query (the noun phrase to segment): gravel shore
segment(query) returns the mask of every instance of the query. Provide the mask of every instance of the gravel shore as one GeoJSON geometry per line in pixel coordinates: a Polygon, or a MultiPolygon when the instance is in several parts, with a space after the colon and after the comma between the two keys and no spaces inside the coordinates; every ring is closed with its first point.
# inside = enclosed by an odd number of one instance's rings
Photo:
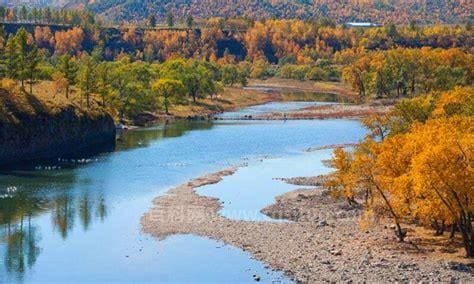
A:
{"type": "Polygon", "coordinates": [[[313,106],[285,113],[277,112],[263,114],[254,118],[260,120],[284,120],[317,119],[337,119],[341,118],[352,119],[357,119],[371,115],[378,114],[382,114],[386,113],[390,110],[390,106],[366,104],[362,104],[358,105],[354,104],[331,104],[327,105],[313,106]]]}
{"type": "MultiPolygon", "coordinates": [[[[292,220],[288,222],[254,222],[231,220],[218,215],[222,203],[217,199],[198,195],[196,191],[202,186],[219,182],[223,177],[235,173],[235,167],[198,178],[171,190],[165,195],[155,199],[153,208],[143,216],[141,221],[144,231],[160,239],[176,234],[192,234],[220,240],[249,252],[256,258],[268,264],[271,268],[283,271],[296,281],[301,283],[362,281],[373,282],[453,282],[472,283],[474,275],[471,262],[462,257],[462,250],[457,241],[451,242],[446,237],[420,237],[418,228],[409,228],[409,236],[406,243],[397,243],[390,225],[373,228],[369,231],[361,230],[358,224],[360,208],[350,206],[342,200],[335,200],[326,192],[318,188],[298,190],[279,196],[274,204],[261,211],[274,218],[292,220]]],[[[316,184],[321,180],[315,179],[306,181],[302,178],[287,181],[302,184],[316,184]]]]}

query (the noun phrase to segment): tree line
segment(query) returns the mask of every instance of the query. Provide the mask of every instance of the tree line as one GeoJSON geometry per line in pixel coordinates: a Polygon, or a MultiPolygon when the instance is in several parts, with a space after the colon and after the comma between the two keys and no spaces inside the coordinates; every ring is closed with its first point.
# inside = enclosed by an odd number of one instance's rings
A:
{"type": "MultiPolygon", "coordinates": [[[[384,27],[365,29],[338,26],[330,21],[272,20],[258,21],[212,18],[205,21],[203,29],[173,30],[145,29],[133,26],[126,26],[119,28],[103,28],[98,23],[74,26],[69,28],[54,30],[48,26],[30,27],[30,39],[40,48],[40,53],[47,57],[56,57],[67,54],[79,58],[85,53],[90,53],[97,48],[102,49],[102,58],[110,62],[127,55],[132,61],[161,62],[178,57],[211,62],[221,65],[232,64],[248,71],[250,78],[264,78],[275,76],[300,80],[331,80],[336,81],[344,79],[351,83],[364,97],[365,93],[389,96],[394,87],[393,82],[398,81],[397,91],[406,95],[415,89],[406,87],[411,66],[417,67],[417,71],[421,70],[417,57],[430,52],[420,52],[421,47],[430,47],[439,50],[431,52],[444,69],[433,70],[432,65],[422,69],[424,73],[452,79],[463,77],[468,78],[473,73],[457,63],[450,64],[440,59],[457,50],[457,54],[466,59],[464,54],[471,54],[473,29],[469,26],[400,26],[388,25],[384,27]],[[393,49],[405,49],[404,55],[396,55],[402,51],[393,51],[393,49]],[[383,70],[375,70],[374,66],[380,66],[382,60],[383,70]],[[395,59],[405,61],[405,65],[396,63],[395,59]],[[409,55],[407,50],[413,50],[414,55],[409,55]],[[349,64],[352,68],[341,68],[349,64]],[[441,51],[448,48],[449,52],[441,51]]],[[[9,34],[0,25],[0,51],[4,51],[9,34]]],[[[438,85],[443,85],[442,80],[438,80],[438,85]]],[[[469,61],[473,56],[466,56],[469,61]]]]}
{"type": "Polygon", "coordinates": [[[473,55],[456,48],[445,49],[424,47],[420,49],[414,49],[398,48],[386,51],[356,52],[349,50],[339,53],[336,57],[339,62],[346,65],[342,70],[342,77],[347,82],[359,93],[359,100],[364,100],[372,98],[392,98],[411,97],[436,91],[449,90],[457,86],[468,86],[473,84],[474,60],[473,55]]]}
{"type": "MultiPolygon", "coordinates": [[[[326,21],[277,20],[255,21],[232,19],[227,20],[216,18],[205,20],[201,25],[201,30],[162,30],[148,29],[137,26],[123,26],[116,28],[106,28],[101,26],[99,22],[87,21],[88,16],[81,16],[78,20],[81,24],[73,24],[69,29],[53,30],[49,27],[29,27],[30,32],[38,33],[44,47],[52,54],[56,53],[90,51],[96,46],[103,44],[108,59],[112,60],[122,52],[141,59],[162,60],[177,53],[184,57],[204,59],[208,60],[212,57],[221,58],[226,48],[239,60],[253,60],[262,58],[272,64],[287,60],[290,55],[296,63],[302,64],[320,59],[332,59],[335,53],[347,49],[386,50],[399,47],[412,48],[430,47],[435,48],[449,48],[456,47],[468,50],[473,46],[473,31],[470,25],[460,26],[419,26],[415,25],[405,26],[390,25],[366,29],[345,27],[326,21]],[[83,35],[78,40],[79,44],[75,46],[67,46],[67,42],[63,44],[60,32],[65,35],[78,33],[79,29],[83,35]],[[66,50],[59,48],[65,44],[66,50]],[[166,50],[164,55],[161,49],[166,50]]],[[[0,35],[5,41],[5,31],[0,35]]],[[[191,17],[190,24],[194,23],[191,17]]]]}
{"type": "Polygon", "coordinates": [[[238,84],[246,85],[249,71],[240,66],[229,64],[218,64],[206,61],[180,58],[170,59],[162,63],[152,63],[134,60],[125,55],[113,61],[104,60],[104,51],[100,47],[96,48],[90,53],[85,52],[75,56],[67,53],[50,57],[44,56],[30,34],[25,29],[21,29],[14,35],[10,35],[5,46],[5,52],[0,55],[0,77],[4,88],[13,88],[17,82],[24,91],[29,86],[29,93],[33,93],[33,85],[41,80],[51,80],[55,89],[51,94],[60,93],[68,99],[73,91],[79,90],[81,104],[92,108],[95,97],[99,97],[100,105],[118,112],[120,118],[130,117],[140,112],[163,110],[169,115],[169,109],[172,104],[186,104],[190,101],[195,102],[200,99],[208,97],[213,98],[221,91],[223,87],[238,84]]]}
{"type": "Polygon", "coordinates": [[[17,23],[49,24],[80,26],[78,25],[87,26],[95,24],[95,17],[90,13],[84,10],[64,9],[53,9],[49,7],[41,8],[34,7],[29,9],[25,6],[9,8],[0,5],[0,22],[17,23]]]}

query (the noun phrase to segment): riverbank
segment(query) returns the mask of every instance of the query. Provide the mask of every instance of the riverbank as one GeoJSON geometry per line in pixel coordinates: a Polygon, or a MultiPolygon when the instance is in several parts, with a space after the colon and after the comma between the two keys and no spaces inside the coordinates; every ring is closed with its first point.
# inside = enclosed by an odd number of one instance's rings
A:
{"type": "MultiPolygon", "coordinates": [[[[333,94],[338,96],[342,99],[352,100],[358,95],[349,86],[345,84],[340,82],[318,81],[302,81],[290,79],[286,79],[275,77],[264,80],[254,79],[249,80],[249,84],[248,87],[254,88],[274,90],[279,91],[294,92],[298,92],[302,93],[306,92],[310,93],[333,94]]],[[[290,95],[283,99],[286,101],[293,101],[296,99],[290,95]]]]}
{"type": "MultiPolygon", "coordinates": [[[[276,78],[271,78],[266,80],[250,80],[248,86],[244,87],[226,87],[224,91],[212,98],[202,98],[194,103],[172,105],[170,108],[171,115],[158,114],[154,115],[148,114],[142,114],[133,119],[134,123],[140,125],[144,125],[155,120],[192,119],[212,119],[213,115],[224,112],[267,103],[274,102],[315,101],[352,101],[356,93],[352,91],[349,87],[341,83],[335,82],[322,82],[304,81],[276,78]]],[[[328,106],[328,109],[315,113],[312,109],[304,110],[304,114],[299,112],[292,113],[287,119],[330,118],[334,117],[332,106],[328,106]]],[[[283,114],[269,114],[262,117],[257,117],[254,119],[283,119],[283,114]]],[[[342,113],[342,116],[353,117],[358,106],[354,104],[346,113],[342,113]]],[[[363,115],[374,112],[383,112],[374,106],[375,111],[362,106],[360,111],[363,115]]]]}
{"type": "MultiPolygon", "coordinates": [[[[219,215],[218,211],[223,207],[219,199],[198,195],[199,187],[219,182],[223,177],[235,173],[235,167],[198,178],[171,190],[165,195],[155,199],[153,208],[143,216],[141,221],[144,231],[160,239],[177,234],[192,234],[220,240],[249,252],[257,259],[263,261],[275,269],[283,271],[298,282],[356,281],[381,282],[409,281],[450,282],[454,281],[467,282],[472,280],[473,271],[466,259],[462,258],[462,251],[457,240],[451,242],[445,237],[433,237],[428,235],[421,229],[413,227],[408,228],[410,232],[406,243],[397,243],[389,223],[366,230],[361,230],[358,220],[361,210],[356,207],[348,206],[344,200],[335,200],[325,191],[318,188],[297,190],[278,197],[276,203],[265,208],[261,212],[278,219],[287,219],[294,222],[258,222],[231,220],[219,215]]],[[[298,184],[315,186],[321,179],[298,178],[298,184]]]]}
{"type": "Polygon", "coordinates": [[[197,117],[209,117],[217,113],[238,109],[250,106],[263,104],[276,101],[281,101],[282,97],[279,93],[256,90],[245,89],[238,87],[226,87],[224,91],[213,98],[208,98],[200,99],[195,103],[191,103],[184,105],[174,105],[170,107],[170,112],[177,119],[197,117]]]}
{"type": "Polygon", "coordinates": [[[113,119],[107,112],[94,108],[89,109],[83,108],[73,103],[60,100],[52,101],[50,99],[24,92],[12,93],[0,88],[0,166],[40,159],[50,159],[87,152],[107,151],[113,149],[115,142],[115,127],[113,119]]]}
{"type": "MultiPolygon", "coordinates": [[[[356,94],[348,86],[337,82],[323,82],[301,81],[277,78],[271,78],[267,80],[250,80],[248,87],[226,87],[224,91],[212,97],[201,98],[194,102],[170,105],[169,114],[165,114],[161,112],[142,112],[120,121],[122,125],[146,126],[158,121],[169,121],[183,119],[190,119],[201,120],[212,119],[214,115],[224,112],[272,102],[317,101],[347,101],[356,94]]],[[[350,117],[363,116],[370,113],[376,113],[385,111],[374,103],[373,105],[349,105],[339,106],[331,105],[304,109],[286,114],[286,118],[283,113],[272,113],[259,117],[254,117],[253,119],[316,119],[340,117],[350,117]]],[[[66,98],[64,94],[54,93],[55,85],[47,80],[33,86],[35,95],[41,101],[49,105],[59,106],[69,104],[76,106],[81,106],[80,91],[74,88],[71,89],[70,97],[66,98]]],[[[102,98],[96,95],[92,101],[93,109],[102,109],[100,105],[102,98]]],[[[106,110],[113,116],[115,123],[119,122],[118,113],[112,109],[106,110]]]]}

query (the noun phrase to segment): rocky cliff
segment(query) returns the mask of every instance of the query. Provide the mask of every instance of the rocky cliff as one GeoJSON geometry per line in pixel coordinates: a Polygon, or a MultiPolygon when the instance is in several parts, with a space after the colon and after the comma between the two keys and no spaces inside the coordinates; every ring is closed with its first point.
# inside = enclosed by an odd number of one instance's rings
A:
{"type": "Polygon", "coordinates": [[[96,151],[105,147],[111,148],[115,143],[115,125],[111,116],[104,111],[83,109],[73,104],[51,106],[43,102],[34,96],[24,94],[13,96],[4,90],[0,89],[0,166],[31,160],[59,158],[64,156],[73,155],[87,151],[96,151]]]}

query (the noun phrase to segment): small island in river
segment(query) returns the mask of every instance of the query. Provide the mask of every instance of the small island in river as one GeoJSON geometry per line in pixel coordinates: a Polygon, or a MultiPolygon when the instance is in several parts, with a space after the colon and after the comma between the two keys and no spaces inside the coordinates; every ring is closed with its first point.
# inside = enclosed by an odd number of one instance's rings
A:
{"type": "Polygon", "coordinates": [[[185,184],[172,189],[165,195],[155,199],[152,208],[141,220],[144,231],[162,240],[173,235],[188,234],[203,236],[222,241],[250,252],[256,258],[265,262],[274,269],[283,271],[294,280],[301,283],[354,281],[359,282],[382,282],[429,281],[448,282],[452,281],[469,282],[473,276],[470,262],[466,263],[458,244],[447,244],[442,238],[430,237],[428,231],[413,226],[409,229],[417,235],[403,243],[397,243],[391,223],[364,230],[359,228],[359,221],[362,211],[361,206],[352,206],[342,199],[334,199],[327,190],[321,188],[321,177],[289,179],[286,181],[312,187],[293,191],[276,198],[276,203],[262,209],[263,213],[273,218],[287,220],[292,222],[250,221],[231,220],[218,214],[223,205],[218,199],[199,195],[199,187],[220,182],[224,177],[235,173],[236,168],[230,168],[194,179],[185,184]]]}

